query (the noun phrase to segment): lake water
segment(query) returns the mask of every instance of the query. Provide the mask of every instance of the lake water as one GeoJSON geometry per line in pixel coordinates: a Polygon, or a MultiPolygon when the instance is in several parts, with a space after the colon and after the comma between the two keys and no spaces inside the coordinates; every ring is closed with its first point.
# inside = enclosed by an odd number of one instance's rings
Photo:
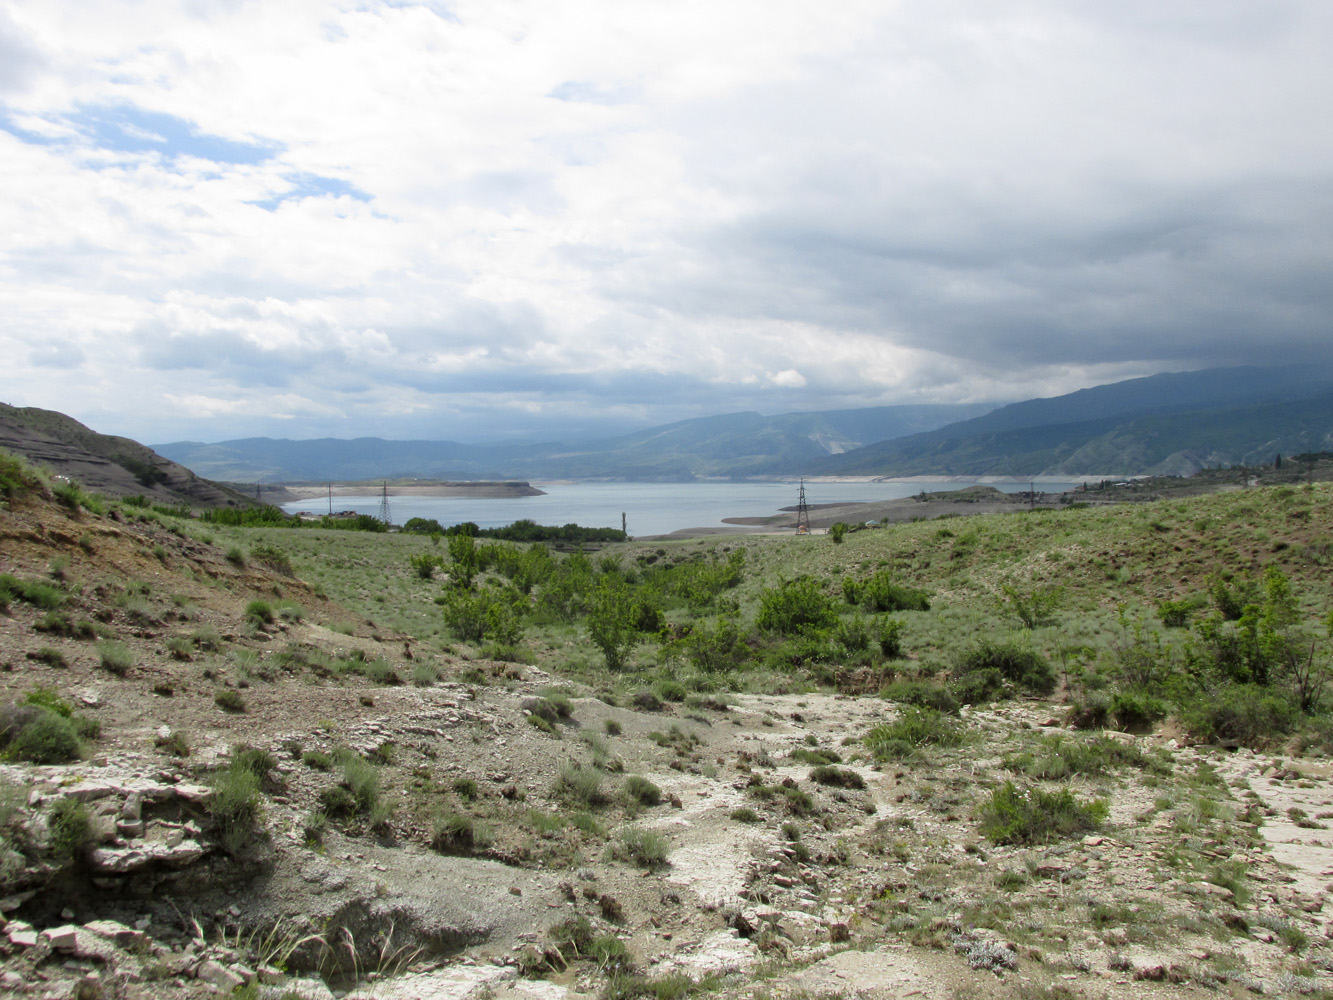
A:
{"type": "MultiPolygon", "coordinates": [[[[445,527],[470,520],[483,528],[502,527],[524,518],[546,525],[578,524],[583,526],[621,528],[621,512],[625,513],[630,536],[665,534],[685,528],[723,527],[723,517],[769,516],[797,503],[799,483],[532,483],[546,495],[495,499],[459,497],[393,496],[390,488],[391,521],[399,525],[414,517],[437,520],[445,527]]],[[[849,501],[885,501],[927,492],[955,490],[974,485],[975,481],[951,481],[879,483],[806,483],[806,499],[810,505],[849,501]]],[[[381,497],[375,492],[360,496],[334,496],[333,509],[377,515],[381,497]]],[[[287,512],[327,510],[327,500],[313,498],[281,505],[287,512]]],[[[1029,480],[986,483],[1008,493],[1028,490],[1029,480]]],[[[1039,489],[1056,493],[1080,484],[1076,482],[1037,481],[1039,489]]]]}

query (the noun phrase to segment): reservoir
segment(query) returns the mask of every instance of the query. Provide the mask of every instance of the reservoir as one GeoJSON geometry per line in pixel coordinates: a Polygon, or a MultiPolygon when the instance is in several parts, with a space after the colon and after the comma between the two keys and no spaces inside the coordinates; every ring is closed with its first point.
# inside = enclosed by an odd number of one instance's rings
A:
{"type": "MultiPolygon", "coordinates": [[[[546,493],[540,496],[497,498],[398,496],[389,488],[390,520],[399,526],[414,517],[437,520],[444,527],[470,520],[483,528],[502,527],[524,518],[545,525],[577,524],[582,526],[620,528],[623,511],[630,536],[665,534],[686,528],[725,527],[723,517],[769,516],[798,502],[799,482],[705,482],[683,483],[587,482],[532,483],[546,493]]],[[[882,482],[805,482],[807,504],[896,500],[925,492],[953,491],[979,484],[979,480],[953,480],[882,482]]],[[[338,495],[332,499],[333,508],[377,516],[381,501],[380,491],[372,489],[360,496],[338,495]]],[[[327,513],[329,502],[320,497],[282,504],[284,511],[327,513]]],[[[1030,489],[1030,480],[984,482],[1004,492],[1021,492],[1030,489]]],[[[1037,480],[1037,490],[1059,492],[1078,486],[1079,482],[1037,480]]],[[[856,521],[855,510],[849,509],[845,520],[856,521]]]]}

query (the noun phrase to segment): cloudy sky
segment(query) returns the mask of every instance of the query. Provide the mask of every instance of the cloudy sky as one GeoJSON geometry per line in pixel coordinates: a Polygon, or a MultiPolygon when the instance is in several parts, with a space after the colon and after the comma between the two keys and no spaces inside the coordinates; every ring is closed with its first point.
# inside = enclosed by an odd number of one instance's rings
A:
{"type": "Polygon", "coordinates": [[[1324,0],[836,0],[114,0],[0,0],[0,401],[62,409],[100,430],[155,442],[248,436],[551,437],[751,408],[765,413],[901,403],[1015,400],[1165,370],[1328,358],[1333,310],[1333,5],[1324,0]]]}

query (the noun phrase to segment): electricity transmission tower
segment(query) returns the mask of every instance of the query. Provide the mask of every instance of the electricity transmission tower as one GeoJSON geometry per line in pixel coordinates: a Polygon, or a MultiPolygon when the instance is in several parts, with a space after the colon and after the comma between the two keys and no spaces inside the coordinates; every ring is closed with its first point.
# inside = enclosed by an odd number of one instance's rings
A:
{"type": "Polygon", "coordinates": [[[386,526],[391,524],[391,519],[389,502],[387,490],[387,481],[382,485],[382,495],[379,507],[378,519],[382,521],[386,526]]]}
{"type": "Polygon", "coordinates": [[[804,480],[802,477],[798,496],[796,533],[799,535],[804,534],[809,534],[810,530],[809,517],[809,508],[807,502],[804,484],[804,480]]]}

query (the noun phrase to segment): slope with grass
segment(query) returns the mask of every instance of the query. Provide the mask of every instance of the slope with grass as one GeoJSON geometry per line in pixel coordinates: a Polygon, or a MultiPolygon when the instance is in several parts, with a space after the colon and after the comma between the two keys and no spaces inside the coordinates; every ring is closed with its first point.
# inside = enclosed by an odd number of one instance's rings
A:
{"type": "Polygon", "coordinates": [[[0,512],[1,677],[0,867],[9,941],[0,973],[68,995],[88,976],[104,994],[184,998],[266,963],[287,970],[286,988],[314,995],[327,984],[376,1000],[437,995],[755,996],[914,991],[930,997],[1215,996],[1222,990],[1321,995],[1333,980],[1319,877],[1333,848],[1327,700],[1313,684],[1327,675],[1333,485],[1285,486],[1105,508],[1049,510],[903,524],[834,537],[735,537],[613,544],[580,554],[491,540],[215,525],[112,502],[62,503],[23,467],[4,472],[8,504],[0,512]]]}
{"type": "Polygon", "coordinates": [[[62,413],[36,408],[18,408],[0,403],[0,446],[50,470],[55,475],[79,482],[84,488],[115,497],[143,495],[155,503],[170,505],[183,504],[192,507],[250,506],[253,501],[225,485],[200,478],[193,472],[129,438],[100,434],[62,413]]]}

